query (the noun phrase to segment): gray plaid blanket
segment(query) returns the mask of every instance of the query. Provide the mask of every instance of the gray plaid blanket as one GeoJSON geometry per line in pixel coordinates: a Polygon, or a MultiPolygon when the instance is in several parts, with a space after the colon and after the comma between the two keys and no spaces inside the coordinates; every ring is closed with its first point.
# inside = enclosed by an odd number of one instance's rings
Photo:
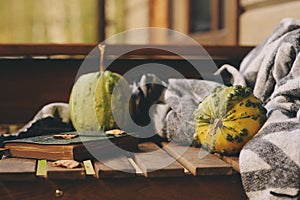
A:
{"type": "MultiPolygon", "coordinates": [[[[257,200],[280,199],[300,199],[300,81],[300,20],[292,19],[284,19],[267,39],[255,48],[245,57],[238,70],[228,65],[222,66],[217,73],[226,69],[232,76],[234,84],[246,85],[252,87],[255,95],[263,101],[268,111],[268,119],[256,136],[245,145],[240,154],[240,166],[243,185],[249,199],[257,200]]],[[[182,143],[191,144],[194,132],[193,113],[198,105],[219,83],[201,80],[171,79],[167,84],[160,82],[156,76],[147,74],[142,77],[141,81],[135,84],[138,89],[133,91],[133,95],[136,102],[132,116],[137,124],[147,124],[152,119],[155,132],[164,138],[182,143]],[[150,111],[149,116],[145,112],[150,111]],[[152,107],[153,103],[157,105],[152,107]]],[[[68,114],[68,104],[51,104],[42,109],[33,120],[26,125],[21,131],[10,137],[16,138],[37,135],[54,130],[58,132],[72,130],[68,114]]],[[[1,136],[0,141],[9,138],[1,136]]]]}
{"type": "Polygon", "coordinates": [[[262,200],[284,198],[293,199],[299,199],[300,181],[300,110],[299,112],[300,104],[300,20],[292,19],[284,19],[273,32],[271,36],[250,52],[244,59],[240,67],[240,73],[245,77],[246,83],[254,88],[254,94],[265,102],[269,117],[267,121],[255,137],[246,144],[240,154],[240,162],[241,174],[245,190],[250,199],[264,199],[262,200]]]}

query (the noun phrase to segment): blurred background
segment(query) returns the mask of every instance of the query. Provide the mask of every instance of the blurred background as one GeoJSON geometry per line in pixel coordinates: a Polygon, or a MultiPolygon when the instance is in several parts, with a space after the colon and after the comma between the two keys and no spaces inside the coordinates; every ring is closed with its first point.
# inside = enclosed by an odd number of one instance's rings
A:
{"type": "MultiPolygon", "coordinates": [[[[167,28],[179,31],[192,37],[201,44],[220,45],[255,45],[259,43],[272,32],[281,19],[288,17],[300,18],[300,0],[126,0],[8,0],[0,0],[0,24],[1,28],[0,39],[0,43],[97,43],[117,33],[131,29],[145,27],[158,27],[167,28]]],[[[136,38],[136,43],[142,43],[149,42],[149,38],[146,37],[136,38]]],[[[119,43],[126,43],[126,37],[119,43]]]]}

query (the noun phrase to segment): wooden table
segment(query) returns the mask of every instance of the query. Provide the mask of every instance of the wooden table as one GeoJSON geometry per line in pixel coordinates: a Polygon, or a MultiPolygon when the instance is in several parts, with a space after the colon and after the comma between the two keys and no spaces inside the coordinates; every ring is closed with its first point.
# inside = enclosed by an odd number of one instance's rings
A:
{"type": "Polygon", "coordinates": [[[3,158],[0,162],[0,197],[7,200],[12,199],[90,199],[154,199],[202,199],[206,200],[215,199],[225,200],[228,199],[232,200],[236,199],[239,200],[246,199],[242,186],[238,169],[238,162],[237,158],[228,158],[220,159],[217,155],[208,154],[203,150],[198,148],[181,146],[174,144],[163,143],[159,146],[150,142],[139,144],[139,152],[131,153],[126,156],[108,159],[104,163],[99,161],[93,161],[93,167],[95,174],[87,174],[84,167],[70,169],[52,166],[52,161],[47,161],[46,174],[42,175],[37,175],[36,170],[38,161],[33,159],[9,158],[3,158]],[[160,163],[170,161],[170,165],[161,168],[160,163]]]}

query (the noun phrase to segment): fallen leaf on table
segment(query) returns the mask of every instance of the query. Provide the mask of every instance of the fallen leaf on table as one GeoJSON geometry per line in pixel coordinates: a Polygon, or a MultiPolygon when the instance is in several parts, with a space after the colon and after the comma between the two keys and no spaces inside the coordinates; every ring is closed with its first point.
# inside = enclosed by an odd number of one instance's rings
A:
{"type": "Polygon", "coordinates": [[[81,164],[80,163],[74,160],[59,160],[52,163],[53,166],[58,166],[65,167],[69,169],[72,169],[77,167],[81,164]]]}
{"type": "Polygon", "coordinates": [[[109,130],[105,132],[106,134],[111,135],[119,136],[125,133],[125,131],[124,130],[116,129],[111,129],[113,130],[109,130]]]}
{"type": "Polygon", "coordinates": [[[59,139],[72,139],[78,137],[78,134],[56,134],[52,136],[54,137],[52,138],[59,139]]]}

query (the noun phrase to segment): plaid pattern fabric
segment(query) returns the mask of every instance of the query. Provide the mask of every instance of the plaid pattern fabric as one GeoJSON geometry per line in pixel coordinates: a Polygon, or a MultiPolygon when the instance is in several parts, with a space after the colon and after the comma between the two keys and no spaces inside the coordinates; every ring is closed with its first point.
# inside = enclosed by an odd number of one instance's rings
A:
{"type": "Polygon", "coordinates": [[[240,67],[240,72],[245,78],[247,84],[253,86],[255,95],[265,102],[269,117],[267,121],[255,137],[246,144],[240,154],[240,162],[241,174],[245,190],[250,199],[261,199],[265,200],[272,199],[299,199],[300,177],[300,126],[299,122],[300,118],[300,51],[300,20],[288,18],[283,20],[269,37],[249,53],[244,59],[240,67]]]}

